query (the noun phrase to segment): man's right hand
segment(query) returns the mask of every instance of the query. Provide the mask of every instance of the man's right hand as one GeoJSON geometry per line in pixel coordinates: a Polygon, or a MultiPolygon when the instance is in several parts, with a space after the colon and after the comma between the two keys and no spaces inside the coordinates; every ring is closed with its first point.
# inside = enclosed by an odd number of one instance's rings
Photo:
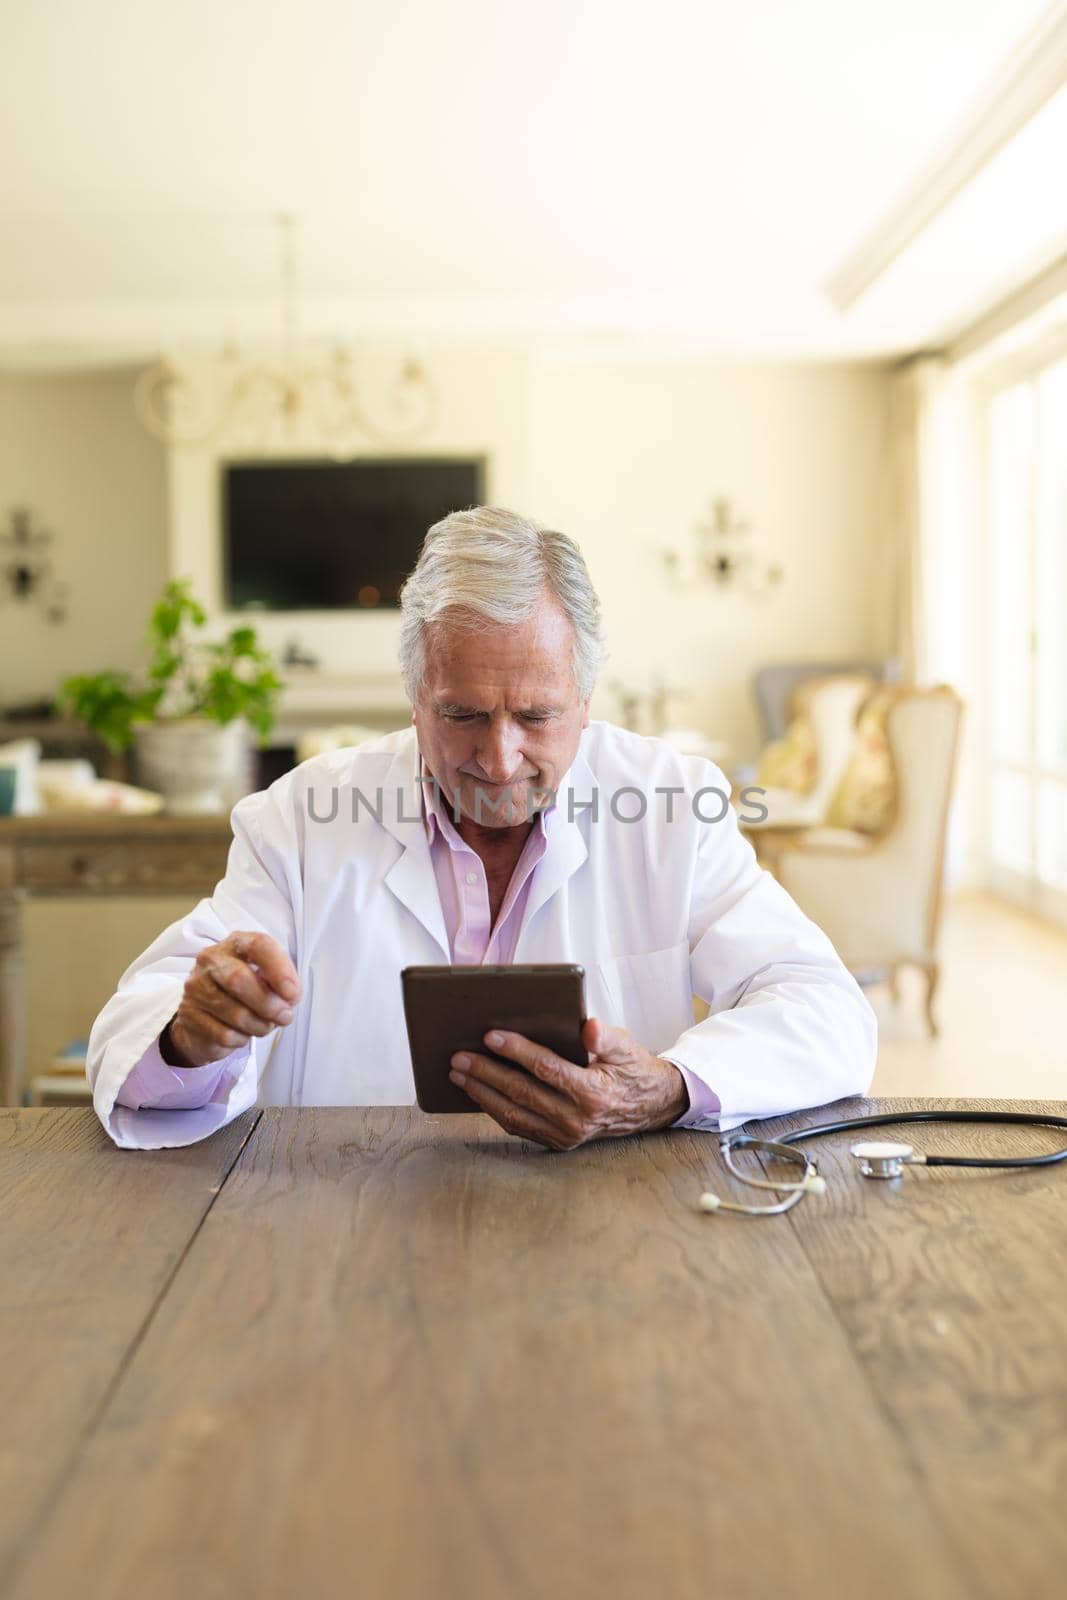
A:
{"type": "Polygon", "coordinates": [[[201,950],[185,986],[179,1009],[161,1035],[160,1048],[164,1060],[170,1065],[191,1068],[219,1061],[252,1038],[265,1036],[276,1027],[289,1025],[302,990],[295,966],[281,944],[265,933],[236,931],[221,942],[201,950]]]}

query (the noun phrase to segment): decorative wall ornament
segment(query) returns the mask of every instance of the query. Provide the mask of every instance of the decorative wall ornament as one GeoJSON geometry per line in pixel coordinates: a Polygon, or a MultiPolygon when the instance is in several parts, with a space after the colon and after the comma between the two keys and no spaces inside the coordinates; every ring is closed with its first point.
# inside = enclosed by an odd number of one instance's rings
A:
{"type": "Polygon", "coordinates": [[[653,673],[647,681],[647,686],[640,687],[616,678],[607,680],[605,686],[615,697],[617,709],[615,719],[622,726],[633,731],[658,736],[673,722],[673,702],[686,693],[682,686],[669,684],[658,674],[653,673]]]}
{"type": "Polygon", "coordinates": [[[755,596],[764,595],[776,587],[785,575],[780,563],[767,559],[762,553],[760,536],[754,533],[748,521],[736,518],[727,499],[720,497],[713,499],[711,517],[694,525],[695,549],[688,561],[679,550],[671,548],[663,552],[664,564],[669,575],[687,586],[697,579],[709,579],[719,585],[740,585],[748,593],[755,596]]]}
{"type": "Polygon", "coordinates": [[[68,585],[54,577],[51,562],[45,552],[54,541],[55,536],[51,531],[36,525],[33,513],[25,508],[13,508],[9,513],[7,526],[0,533],[0,599],[10,598],[17,602],[32,602],[41,606],[48,621],[58,624],[66,619],[68,585]]]}
{"type": "Polygon", "coordinates": [[[228,344],[205,375],[195,378],[174,359],[163,356],[140,374],[134,389],[134,408],[147,431],[167,445],[197,445],[226,436],[247,449],[291,444],[303,440],[323,444],[339,457],[353,456],[366,440],[385,446],[405,444],[426,431],[435,418],[436,392],[421,363],[410,357],[400,362],[388,381],[381,404],[371,410],[359,390],[352,353],[343,343],[329,356],[303,354],[299,330],[295,216],[285,213],[277,217],[280,260],[280,348],[276,358],[264,360],[245,359],[237,348],[228,344]]]}

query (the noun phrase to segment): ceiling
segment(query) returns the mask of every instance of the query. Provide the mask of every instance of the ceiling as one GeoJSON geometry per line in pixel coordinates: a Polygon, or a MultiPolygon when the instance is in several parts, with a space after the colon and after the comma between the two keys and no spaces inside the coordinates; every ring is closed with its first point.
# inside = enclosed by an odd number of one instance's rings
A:
{"type": "Polygon", "coordinates": [[[7,366],[139,354],[164,344],[270,333],[278,324],[275,213],[289,209],[299,217],[301,319],[311,333],[673,340],[693,347],[823,358],[898,354],[924,336],[921,319],[834,312],[821,285],[941,142],[1041,11],[1046,0],[663,0],[450,0],[92,0],[3,0],[0,11],[0,355],[7,366]]]}

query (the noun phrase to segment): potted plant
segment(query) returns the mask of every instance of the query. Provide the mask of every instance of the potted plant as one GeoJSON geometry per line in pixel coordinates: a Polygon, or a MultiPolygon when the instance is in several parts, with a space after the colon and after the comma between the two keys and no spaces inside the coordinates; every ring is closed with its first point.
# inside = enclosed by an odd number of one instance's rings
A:
{"type": "Polygon", "coordinates": [[[136,684],[127,672],[112,670],[67,678],[61,686],[56,704],[85,723],[115,752],[134,744],[138,781],[163,794],[168,811],[186,813],[222,810],[240,789],[250,726],[264,742],[273,725],[277,696],[281,688],[271,656],[260,644],[253,626],[236,627],[219,643],[196,636],[207,624],[206,612],[193,596],[188,579],[169,581],[151,614],[147,634],[152,653],[145,678],[136,684]]]}

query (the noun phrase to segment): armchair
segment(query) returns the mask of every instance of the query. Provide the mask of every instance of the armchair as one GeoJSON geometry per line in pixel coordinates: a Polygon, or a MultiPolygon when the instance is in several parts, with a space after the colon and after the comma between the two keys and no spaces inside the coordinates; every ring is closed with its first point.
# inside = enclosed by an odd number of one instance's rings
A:
{"type": "Polygon", "coordinates": [[[895,690],[885,723],[896,775],[895,816],[886,831],[872,839],[843,830],[819,829],[789,842],[776,856],[776,876],[805,912],[826,931],[846,965],[854,971],[888,969],[895,990],[897,968],[910,963],[923,970],[927,981],[925,1012],[931,1035],[938,1033],[933,1004],[939,977],[938,945],[945,846],[963,702],[952,688],[943,685],[926,689],[908,687],[895,690]]]}

